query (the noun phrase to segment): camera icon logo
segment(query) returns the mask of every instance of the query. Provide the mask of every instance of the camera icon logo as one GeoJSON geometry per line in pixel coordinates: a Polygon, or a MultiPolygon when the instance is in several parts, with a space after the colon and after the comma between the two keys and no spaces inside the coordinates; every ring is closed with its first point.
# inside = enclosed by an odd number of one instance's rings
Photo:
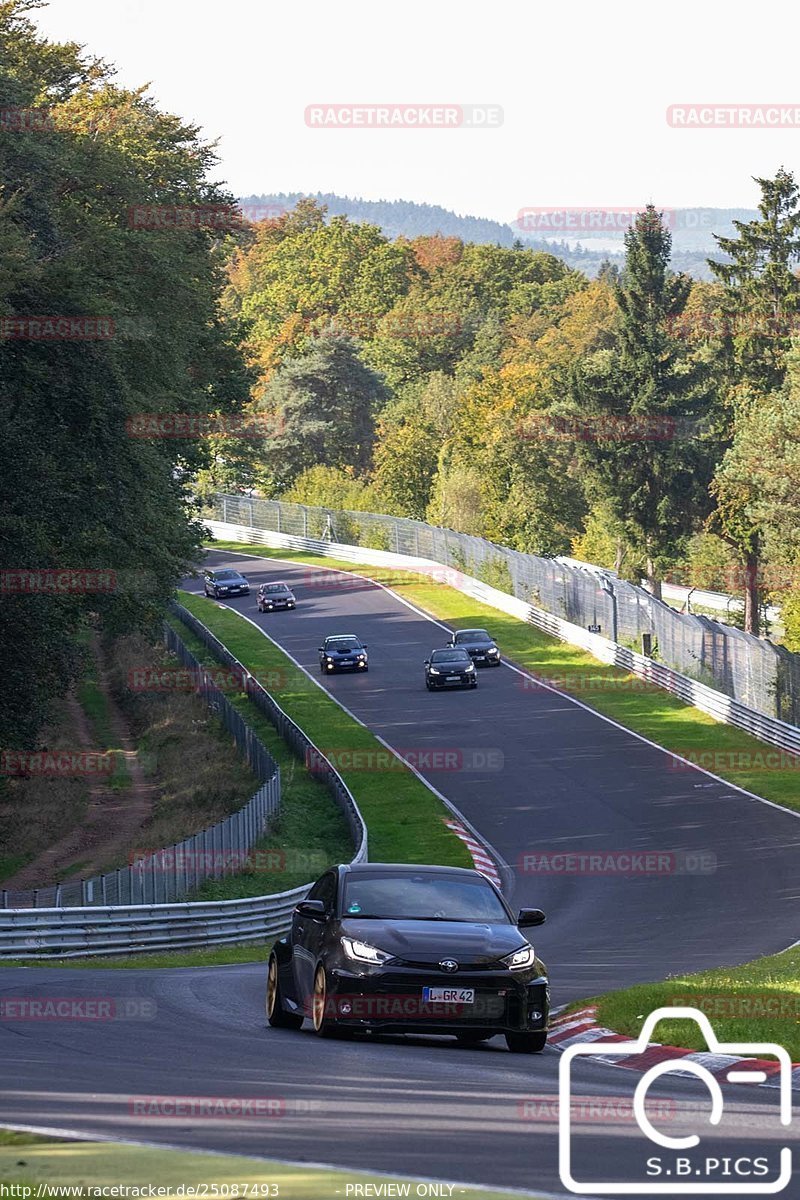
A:
{"type": "MultiPolygon", "coordinates": [[[[604,1061],[644,1054],[651,1042],[657,1025],[663,1020],[680,1019],[694,1021],[701,1029],[709,1052],[715,1055],[769,1057],[778,1060],[779,1124],[788,1127],[792,1119],[792,1062],[785,1048],[773,1043],[720,1043],[706,1014],[691,1007],[663,1007],[649,1015],[637,1040],[629,1042],[597,1041],[573,1044],[563,1052],[559,1067],[559,1170],[562,1183],[572,1193],[587,1195],[661,1194],[673,1197],[683,1195],[742,1195],[775,1194],[786,1188],[792,1177],[792,1150],[787,1146],[780,1148],[778,1177],[762,1182],[733,1180],[729,1177],[714,1180],[712,1163],[719,1165],[719,1159],[698,1159],[699,1166],[689,1158],[676,1159],[686,1167],[656,1171],[663,1177],[659,1183],[649,1178],[635,1182],[604,1180],[580,1181],[573,1176],[572,1067],[576,1059],[603,1056],[604,1061]],[[663,1175],[670,1175],[669,1182],[664,1181],[663,1175]]],[[[662,1060],[643,1074],[634,1091],[633,1112],[638,1126],[649,1142],[672,1154],[690,1151],[700,1146],[701,1138],[696,1134],[672,1138],[658,1130],[649,1119],[645,1107],[648,1090],[655,1081],[670,1072],[690,1072],[705,1084],[711,1096],[710,1127],[718,1127],[723,1119],[724,1101],[719,1079],[702,1063],[682,1057],[662,1060]]],[[[732,1063],[724,1073],[726,1082],[762,1084],[767,1077],[762,1070],[737,1070],[732,1063]]],[[[649,1158],[648,1163],[661,1161],[649,1158]]]]}

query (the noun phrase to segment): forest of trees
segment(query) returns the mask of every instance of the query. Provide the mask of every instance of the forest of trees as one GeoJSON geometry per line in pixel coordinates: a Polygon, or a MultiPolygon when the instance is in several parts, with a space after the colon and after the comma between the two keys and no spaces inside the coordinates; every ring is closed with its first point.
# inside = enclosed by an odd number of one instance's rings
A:
{"type": "Polygon", "coordinates": [[[647,575],[657,595],[663,578],[743,595],[746,628],[758,632],[760,607],[767,598],[784,606],[787,645],[799,648],[797,496],[800,479],[800,352],[794,344],[800,299],[800,213],[797,184],[782,168],[773,179],[757,180],[762,200],[754,220],[734,222],[734,236],[718,238],[719,256],[709,261],[710,283],[673,270],[669,225],[653,207],[645,207],[626,236],[623,269],[607,264],[594,281],[548,253],[433,236],[387,239],[376,226],[327,215],[313,199],[241,233],[230,251],[225,309],[246,327],[244,353],[257,378],[249,406],[270,424],[270,435],[259,443],[220,439],[213,463],[198,476],[200,491],[253,490],[255,494],[422,518],[538,554],[570,553],[617,569],[631,579],[647,575]]]}
{"type": "Polygon", "coordinates": [[[547,252],[435,234],[389,238],[378,225],[330,214],[313,198],[254,223],[242,219],[233,198],[211,181],[216,159],[196,128],[158,110],[146,92],[120,89],[110,69],[73,46],[45,43],[29,21],[27,0],[0,0],[0,80],[5,101],[0,127],[0,398],[3,407],[0,631],[6,667],[0,714],[4,745],[30,745],[75,672],[83,627],[92,619],[110,630],[154,627],[177,580],[195,557],[203,534],[197,505],[218,490],[422,518],[541,555],[568,553],[614,567],[628,578],[673,579],[746,595],[748,628],[757,630],[762,599],[782,604],[788,645],[800,650],[800,342],[794,339],[800,304],[800,210],[795,180],[785,169],[762,181],[759,214],[722,239],[709,282],[673,270],[670,232],[657,210],[646,206],[627,235],[624,268],[606,264],[594,280],[547,252]],[[110,573],[114,583],[87,596],[71,588],[27,591],[19,572],[64,569],[110,573]],[[30,334],[30,317],[85,321],[106,333],[80,338],[30,334]],[[133,436],[151,419],[185,436],[133,436]]]}

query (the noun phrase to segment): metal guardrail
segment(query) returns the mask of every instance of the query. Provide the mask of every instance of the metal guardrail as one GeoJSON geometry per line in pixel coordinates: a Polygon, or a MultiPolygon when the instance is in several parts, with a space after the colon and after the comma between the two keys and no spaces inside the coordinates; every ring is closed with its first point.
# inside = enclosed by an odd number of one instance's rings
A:
{"type": "MultiPolygon", "coordinates": [[[[311,882],[292,890],[254,898],[221,901],[127,904],[96,906],[17,908],[0,909],[0,958],[40,960],[56,955],[65,958],[93,955],[114,955],[244,942],[280,936],[290,925],[293,908],[310,890],[311,882]]],[[[345,816],[356,847],[353,862],[367,861],[368,843],[367,828],[354,797],[328,759],[205,625],[179,604],[172,605],[172,610],[204,643],[219,660],[237,671],[237,676],[244,679],[246,693],[306,762],[313,756],[315,777],[323,779],[345,816]]],[[[184,661],[202,673],[200,664],[172,630],[184,661]]],[[[251,729],[242,722],[250,737],[268,753],[251,729]]],[[[238,870],[234,855],[230,862],[215,864],[238,870]]],[[[279,787],[279,772],[270,755],[275,771],[274,779],[279,787]]],[[[213,847],[209,847],[210,861],[214,863],[213,847]]]]}
{"type": "Polygon", "coordinates": [[[652,636],[659,660],[679,673],[698,680],[754,710],[786,722],[800,724],[800,654],[702,615],[678,612],[640,587],[617,578],[604,587],[592,573],[553,559],[508,549],[485,539],[409,519],[379,514],[322,508],[240,496],[217,495],[206,514],[215,521],[300,538],[402,554],[460,571],[581,628],[597,627],[614,642],[639,647],[642,633],[652,636]]]}
{"type": "Polygon", "coordinates": [[[212,521],[206,521],[213,534],[223,539],[302,550],[347,561],[424,572],[485,604],[532,624],[551,636],[585,649],[600,661],[616,666],[656,686],[661,687],[720,721],[741,729],[765,742],[793,755],[800,754],[800,728],[755,710],[725,694],[664,664],[554,615],[454,568],[444,568],[435,560],[283,533],[259,528],[212,521]]]}
{"type": "Polygon", "coordinates": [[[103,956],[193,948],[258,940],[281,935],[290,926],[292,909],[309,891],[311,883],[293,890],[259,898],[211,902],[189,902],[166,905],[25,909],[0,912],[0,958],[45,960],[49,957],[68,958],[99,955],[103,956]]]}

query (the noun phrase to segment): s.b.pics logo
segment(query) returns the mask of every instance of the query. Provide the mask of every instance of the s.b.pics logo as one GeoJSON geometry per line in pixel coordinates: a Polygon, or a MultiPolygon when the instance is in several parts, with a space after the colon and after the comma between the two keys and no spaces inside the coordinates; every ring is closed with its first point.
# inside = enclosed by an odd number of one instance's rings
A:
{"type": "Polygon", "coordinates": [[[599,1039],[570,1045],[561,1058],[559,1084],[560,1174],[563,1185],[574,1193],[586,1195],[713,1195],[724,1196],[776,1194],[785,1190],[792,1177],[792,1150],[784,1144],[792,1116],[792,1065],[786,1049],[774,1043],[719,1043],[707,1015],[695,1008],[664,1007],[648,1016],[638,1041],[622,1042],[599,1039]],[[619,1075],[632,1078],[631,1133],[644,1136],[620,1139],[617,1178],[598,1178],[597,1146],[571,1117],[575,1109],[573,1078],[576,1065],[591,1057],[635,1068],[619,1075]],[[691,1020],[700,1027],[709,1053],[694,1054],[653,1043],[654,1030],[662,1020],[691,1020]],[[666,1133],[651,1091],[669,1074],[691,1078],[666,1133]],[[772,1088],[759,1094],[770,1101],[758,1114],[769,1112],[768,1122],[741,1122],[741,1100],[754,1098],[749,1091],[727,1085],[757,1086],[769,1082],[772,1088]],[[699,1079],[708,1095],[694,1086],[699,1079]]]}

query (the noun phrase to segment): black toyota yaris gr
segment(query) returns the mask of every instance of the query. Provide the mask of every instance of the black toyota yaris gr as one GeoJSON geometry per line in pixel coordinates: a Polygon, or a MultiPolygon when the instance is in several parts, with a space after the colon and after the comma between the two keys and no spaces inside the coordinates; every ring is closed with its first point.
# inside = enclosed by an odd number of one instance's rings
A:
{"type": "Polygon", "coordinates": [[[295,907],[290,933],[276,942],[269,957],[266,1010],[270,1026],[299,1029],[307,1016],[318,1036],[344,1036],[360,1030],[385,1033],[446,1034],[473,1045],[502,1033],[510,1050],[525,1053],[540,1052],[546,1044],[549,1013],[549,986],[546,969],[522,930],[543,924],[545,917],[539,909],[523,909],[515,916],[493,884],[477,870],[434,866],[364,864],[332,866],[312,887],[307,898],[295,907]]]}

